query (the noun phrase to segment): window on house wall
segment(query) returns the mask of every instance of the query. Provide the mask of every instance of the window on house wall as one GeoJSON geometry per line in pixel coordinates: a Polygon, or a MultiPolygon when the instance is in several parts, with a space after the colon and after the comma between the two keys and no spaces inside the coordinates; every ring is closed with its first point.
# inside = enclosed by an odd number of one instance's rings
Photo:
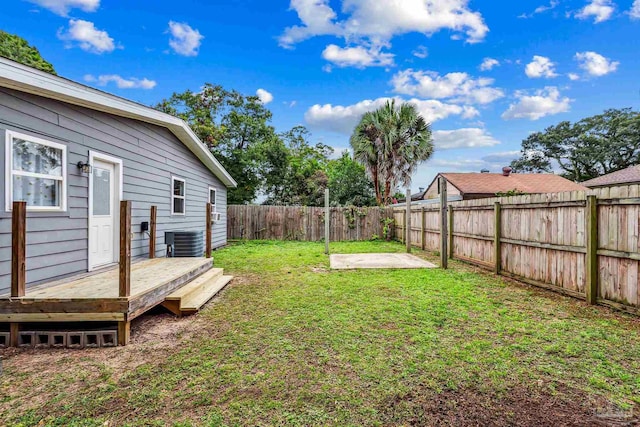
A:
{"type": "Polygon", "coordinates": [[[209,203],[211,204],[212,208],[212,212],[216,212],[216,205],[217,195],[217,191],[215,188],[211,187],[209,187],[209,203]]]}
{"type": "Polygon", "coordinates": [[[172,215],[184,215],[186,208],[186,183],[184,179],[176,177],[172,177],[172,188],[171,207],[171,211],[172,215]]]}
{"type": "Polygon", "coordinates": [[[38,211],[66,211],[66,165],[67,149],[65,145],[7,130],[5,143],[6,149],[6,186],[5,190],[6,210],[11,210],[13,201],[27,201],[27,210],[38,211]]]}

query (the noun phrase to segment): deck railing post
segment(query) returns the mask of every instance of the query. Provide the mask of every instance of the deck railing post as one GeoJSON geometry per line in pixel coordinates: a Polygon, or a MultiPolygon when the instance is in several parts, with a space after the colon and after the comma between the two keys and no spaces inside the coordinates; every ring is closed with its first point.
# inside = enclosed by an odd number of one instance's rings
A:
{"type": "Polygon", "coordinates": [[[120,243],[119,266],[119,297],[130,297],[131,255],[131,201],[125,200],[120,202],[120,243]]]}
{"type": "Polygon", "coordinates": [[[598,247],[598,222],[597,199],[595,195],[587,195],[586,210],[586,283],[585,289],[586,293],[586,299],[589,304],[597,304],[598,292],[598,279],[599,275],[598,266],[598,257],[597,253],[598,247]]]}
{"type": "Polygon", "coordinates": [[[12,218],[12,256],[11,271],[12,275],[11,288],[11,297],[21,297],[25,296],[26,286],[26,212],[27,204],[23,201],[13,201],[12,218]]]}
{"type": "Polygon", "coordinates": [[[494,207],[494,255],[495,263],[494,272],[497,274],[501,274],[501,226],[502,222],[501,217],[501,206],[500,202],[495,202],[494,207]]]}
{"type": "Polygon", "coordinates": [[[156,238],[157,216],[157,206],[151,206],[150,212],[150,216],[149,249],[149,259],[155,258],[156,246],[156,238]]]}
{"type": "Polygon", "coordinates": [[[205,240],[206,238],[205,247],[205,258],[211,258],[212,254],[212,207],[211,203],[207,202],[206,207],[206,227],[205,240]]]}
{"type": "Polygon", "coordinates": [[[412,245],[411,236],[411,231],[412,233],[411,226],[411,189],[407,187],[406,192],[406,238],[405,236],[406,242],[406,249],[407,253],[411,253],[411,243],[412,245]]]}

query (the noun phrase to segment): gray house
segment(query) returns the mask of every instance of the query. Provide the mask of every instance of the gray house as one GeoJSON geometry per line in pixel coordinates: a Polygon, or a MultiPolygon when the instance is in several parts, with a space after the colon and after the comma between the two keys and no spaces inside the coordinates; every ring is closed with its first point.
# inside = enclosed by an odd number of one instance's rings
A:
{"type": "Polygon", "coordinates": [[[182,120],[137,103],[0,58],[0,140],[2,144],[0,167],[4,190],[0,194],[0,295],[8,293],[11,285],[12,202],[27,201],[26,266],[26,290],[44,282],[98,270],[117,264],[119,253],[119,204],[121,200],[131,200],[131,258],[149,257],[149,233],[145,230],[151,206],[157,206],[155,257],[165,257],[165,231],[204,231],[207,201],[212,207],[212,248],[226,245],[226,210],[227,188],[237,185],[234,180],[187,125],[182,120]]]}

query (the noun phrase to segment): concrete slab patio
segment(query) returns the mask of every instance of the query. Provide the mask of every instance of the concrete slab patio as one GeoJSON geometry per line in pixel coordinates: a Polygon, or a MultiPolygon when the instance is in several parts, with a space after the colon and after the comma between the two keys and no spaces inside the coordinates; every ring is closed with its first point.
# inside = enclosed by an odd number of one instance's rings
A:
{"type": "Polygon", "coordinates": [[[416,256],[410,254],[392,253],[364,253],[360,254],[336,254],[330,255],[330,269],[408,269],[431,268],[436,268],[437,266],[416,256]]]}

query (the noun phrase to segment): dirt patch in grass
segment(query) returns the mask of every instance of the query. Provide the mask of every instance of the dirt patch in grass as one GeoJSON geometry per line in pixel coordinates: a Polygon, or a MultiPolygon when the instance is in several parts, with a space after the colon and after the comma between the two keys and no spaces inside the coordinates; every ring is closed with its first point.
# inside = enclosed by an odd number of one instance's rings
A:
{"type": "Polygon", "coordinates": [[[435,394],[430,390],[413,389],[409,394],[396,396],[385,403],[381,410],[390,425],[432,426],[556,426],[640,426],[640,413],[615,407],[602,398],[594,400],[580,391],[563,387],[552,393],[547,390],[533,390],[525,388],[514,388],[500,394],[494,394],[474,389],[448,390],[435,394]]]}

